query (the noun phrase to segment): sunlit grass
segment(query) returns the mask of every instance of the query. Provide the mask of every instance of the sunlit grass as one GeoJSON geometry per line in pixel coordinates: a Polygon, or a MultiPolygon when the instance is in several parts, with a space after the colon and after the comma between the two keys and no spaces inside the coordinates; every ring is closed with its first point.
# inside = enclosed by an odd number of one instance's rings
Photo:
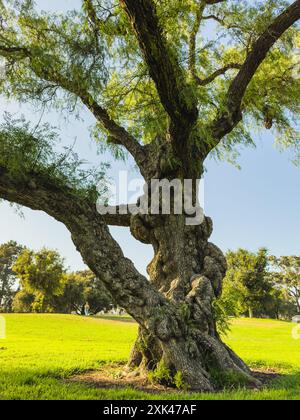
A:
{"type": "Polygon", "coordinates": [[[5,315],[7,326],[7,338],[0,341],[0,399],[150,399],[154,398],[233,399],[300,399],[300,340],[292,339],[292,324],[283,322],[264,320],[237,320],[233,322],[232,331],[226,340],[235,351],[254,368],[274,369],[286,375],[271,385],[269,389],[258,391],[241,390],[212,395],[190,394],[158,395],[154,396],[131,389],[117,390],[98,389],[82,384],[71,383],[65,380],[72,375],[98,368],[105,363],[125,361],[136,336],[137,326],[126,319],[120,320],[87,318],[64,315],[13,315],[5,315]]]}

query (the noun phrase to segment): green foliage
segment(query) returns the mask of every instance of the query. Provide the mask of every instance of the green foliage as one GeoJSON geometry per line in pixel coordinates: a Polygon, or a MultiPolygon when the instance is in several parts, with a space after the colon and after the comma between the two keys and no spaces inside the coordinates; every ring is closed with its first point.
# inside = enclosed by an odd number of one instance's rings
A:
{"type": "MultiPolygon", "coordinates": [[[[243,292],[240,287],[240,285],[236,283],[233,279],[229,277],[229,274],[227,274],[224,280],[223,285],[223,289],[222,293],[221,298],[217,300],[218,306],[219,311],[227,317],[231,316],[232,317],[240,316],[246,313],[247,309],[244,303],[244,296],[243,292]]],[[[222,314],[221,317],[222,320],[222,314]]]]}
{"type": "Polygon", "coordinates": [[[148,377],[151,382],[160,384],[166,386],[171,386],[169,387],[175,386],[176,388],[177,389],[182,391],[187,390],[187,386],[184,381],[182,372],[178,371],[174,374],[173,373],[165,364],[162,360],[157,366],[155,370],[150,372],[149,371],[148,377]]]}
{"type": "Polygon", "coordinates": [[[230,313],[230,315],[236,316],[246,312],[252,317],[254,313],[260,313],[264,311],[264,305],[270,295],[272,286],[268,278],[268,258],[266,249],[261,249],[255,254],[240,248],[237,252],[227,252],[228,269],[224,285],[224,290],[222,299],[224,303],[223,307],[225,311],[230,313]]]}
{"type": "Polygon", "coordinates": [[[84,315],[84,307],[87,301],[90,308],[89,312],[92,314],[96,314],[102,311],[106,311],[110,309],[114,306],[113,299],[102,283],[90,270],[66,274],[63,279],[63,294],[55,300],[54,304],[56,311],[69,313],[74,312],[80,315],[84,315]]]}
{"type": "Polygon", "coordinates": [[[227,390],[244,387],[249,386],[249,379],[244,375],[228,369],[229,370],[220,370],[216,369],[211,371],[211,376],[213,381],[215,385],[218,389],[227,389],[227,390]]]}
{"type": "Polygon", "coordinates": [[[276,285],[288,298],[293,304],[295,309],[300,313],[300,256],[283,256],[278,258],[273,255],[270,260],[275,270],[271,276],[276,285]]]}
{"type": "MultiPolygon", "coordinates": [[[[0,36],[1,55],[5,58],[6,78],[1,82],[0,91],[11,98],[67,109],[72,112],[78,108],[78,98],[83,98],[85,104],[95,101],[108,110],[108,114],[144,143],[149,143],[158,136],[166,137],[168,130],[168,119],[162,106],[155,86],[149,75],[149,69],[139,48],[137,39],[121,6],[110,0],[102,2],[91,0],[83,1],[81,7],[64,14],[54,14],[37,11],[32,1],[20,2],[5,0],[1,3],[1,14],[5,29],[0,36]],[[17,49],[14,54],[7,52],[9,48],[17,49]]],[[[300,85],[299,68],[299,34],[296,26],[288,30],[268,55],[250,84],[242,103],[244,118],[237,128],[225,138],[215,152],[215,156],[235,162],[239,151],[238,145],[254,146],[250,133],[266,128],[272,128],[279,147],[290,147],[296,150],[296,161],[299,156],[299,134],[295,123],[299,114],[300,85]]],[[[253,42],[289,2],[284,0],[258,1],[253,2],[229,0],[206,8],[205,15],[196,37],[195,71],[203,80],[228,64],[242,64],[253,42]]],[[[200,5],[198,0],[180,0],[164,1],[156,0],[157,13],[167,41],[170,57],[177,57],[188,85],[187,99],[193,102],[196,96],[200,110],[198,124],[201,141],[210,142],[209,133],[201,131],[201,127],[205,127],[224,109],[226,92],[238,69],[233,69],[204,86],[196,86],[191,78],[188,63],[190,37],[200,5]]],[[[122,147],[109,144],[107,132],[98,123],[93,133],[100,143],[100,151],[109,147],[115,158],[124,158],[122,147]]]]}
{"type": "Polygon", "coordinates": [[[174,377],[174,384],[177,390],[187,391],[187,387],[188,388],[185,382],[184,383],[182,372],[178,371],[177,371],[174,377]]]}
{"type": "Polygon", "coordinates": [[[242,315],[251,316],[290,319],[295,315],[297,311],[300,312],[300,287],[297,291],[297,269],[298,257],[268,257],[266,249],[261,249],[256,253],[251,253],[243,248],[235,252],[231,251],[227,253],[228,270],[223,285],[223,290],[221,298],[216,301],[214,305],[215,314],[220,332],[226,334],[228,331],[228,317],[238,317],[242,315]],[[276,271],[272,271],[272,266],[269,264],[272,263],[276,271]]]}
{"type": "Polygon", "coordinates": [[[220,335],[225,336],[229,333],[230,329],[230,317],[229,319],[230,312],[228,308],[224,302],[223,298],[221,299],[216,299],[213,303],[213,312],[217,327],[217,329],[220,335]]]}
{"type": "Polygon", "coordinates": [[[61,312],[66,312],[68,313],[75,312],[78,314],[83,314],[84,308],[86,301],[84,294],[85,289],[86,285],[86,279],[78,273],[66,273],[62,279],[62,283],[63,290],[62,295],[56,300],[55,305],[61,312]]]}
{"type": "Polygon", "coordinates": [[[33,306],[35,302],[36,298],[36,296],[34,293],[30,292],[25,289],[23,289],[16,293],[12,303],[12,311],[16,313],[29,313],[33,311],[34,310],[33,306]]]}
{"type": "Polygon", "coordinates": [[[36,252],[26,249],[18,257],[13,267],[14,271],[20,280],[21,286],[26,289],[33,292],[37,291],[45,295],[58,296],[61,294],[61,280],[65,271],[64,268],[64,263],[58,252],[44,248],[40,251],[36,252]]]}
{"type": "Polygon", "coordinates": [[[150,381],[161,384],[166,386],[170,386],[173,384],[173,380],[174,380],[170,369],[165,365],[163,361],[161,361],[158,365],[154,371],[150,371],[148,376],[150,381]]]}
{"type": "Polygon", "coordinates": [[[64,14],[51,14],[37,12],[32,1],[21,2],[3,1],[1,8],[1,15],[6,24],[5,34],[1,35],[1,44],[7,46],[14,45],[32,52],[29,57],[24,50],[20,50],[17,60],[4,53],[6,61],[6,77],[2,84],[4,94],[12,94],[21,101],[31,99],[35,101],[47,102],[51,97],[57,107],[64,103],[72,110],[77,101],[76,96],[80,91],[86,89],[92,92],[101,90],[107,78],[107,73],[104,58],[110,55],[105,41],[96,36],[93,28],[87,24],[87,19],[81,11],[74,11],[64,14]],[[51,75],[55,75],[55,80],[51,80],[51,75]],[[61,97],[61,93],[65,93],[65,97],[61,97]],[[63,89],[58,92],[59,87],[63,89]]]}
{"type": "Polygon", "coordinates": [[[15,296],[14,308],[24,311],[27,305],[26,312],[51,312],[53,309],[53,299],[63,293],[62,280],[65,272],[63,261],[58,252],[46,249],[36,252],[26,249],[18,256],[13,268],[13,270],[20,281],[20,292],[15,296]],[[35,298],[32,300],[32,295],[35,298]]]}
{"type": "MultiPolygon", "coordinates": [[[[63,152],[58,152],[59,140],[56,132],[47,124],[33,128],[30,125],[24,118],[14,119],[7,113],[4,116],[4,121],[0,126],[0,165],[4,166],[16,179],[25,180],[33,173],[46,178],[62,188],[72,189],[74,194],[95,200],[98,195],[95,185],[99,182],[104,180],[107,164],[102,164],[97,168],[91,167],[87,169],[83,166],[88,166],[86,161],[80,160],[77,154],[73,152],[72,147],[64,147],[63,152]]],[[[102,192],[104,198],[107,191],[104,181],[103,184],[102,192]]]]}
{"type": "Polygon", "coordinates": [[[191,313],[189,305],[185,303],[183,303],[180,307],[180,312],[181,316],[186,324],[189,323],[191,317],[191,313]]]}
{"type": "Polygon", "coordinates": [[[12,268],[17,258],[24,248],[20,245],[14,241],[10,241],[1,245],[0,246],[0,311],[9,312],[12,310],[11,306],[15,291],[17,285],[16,276],[12,268]]]}

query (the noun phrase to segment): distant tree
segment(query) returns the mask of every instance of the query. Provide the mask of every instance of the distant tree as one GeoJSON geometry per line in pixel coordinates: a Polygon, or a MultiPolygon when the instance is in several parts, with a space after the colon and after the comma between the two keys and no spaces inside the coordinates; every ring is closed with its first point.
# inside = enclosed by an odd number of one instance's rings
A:
{"type": "Polygon", "coordinates": [[[1,245],[0,246],[0,311],[7,312],[11,311],[12,300],[15,293],[16,281],[16,275],[12,269],[13,266],[18,256],[24,248],[20,245],[13,241],[10,241],[1,245]]]}
{"type": "Polygon", "coordinates": [[[12,304],[12,311],[18,313],[29,313],[33,312],[33,305],[36,299],[36,295],[35,294],[24,289],[18,291],[14,297],[12,304]]]}
{"type": "Polygon", "coordinates": [[[227,255],[228,270],[225,278],[222,299],[227,309],[231,314],[236,316],[247,312],[251,319],[254,314],[258,316],[264,314],[267,302],[271,302],[271,293],[273,289],[272,285],[269,280],[268,265],[268,257],[266,249],[262,248],[256,253],[252,253],[244,249],[240,249],[235,252],[229,251],[227,255]]]}
{"type": "MultiPolygon", "coordinates": [[[[65,273],[64,262],[58,252],[44,248],[40,251],[36,252],[26,249],[21,253],[14,264],[13,269],[20,281],[20,291],[15,298],[18,302],[22,296],[23,298],[26,293],[35,297],[30,309],[35,312],[43,312],[54,311],[53,302],[55,298],[63,293],[63,277],[65,273]]],[[[17,307],[15,303],[13,307],[17,307]]]]}
{"type": "Polygon", "coordinates": [[[300,256],[285,256],[279,257],[272,256],[270,259],[276,271],[272,275],[274,281],[279,288],[283,289],[288,299],[294,306],[296,311],[300,314],[300,256]]]}
{"type": "Polygon", "coordinates": [[[84,295],[85,301],[89,303],[91,313],[96,314],[101,311],[110,309],[117,306],[114,301],[111,295],[104,286],[102,281],[97,278],[91,271],[87,270],[87,271],[79,273],[86,278],[87,284],[84,291],[84,295]]]}
{"type": "Polygon", "coordinates": [[[270,298],[265,302],[265,314],[271,318],[280,319],[285,319],[290,320],[297,311],[295,304],[291,301],[288,295],[285,290],[281,289],[275,284],[273,284],[273,288],[270,294],[270,298]]]}
{"type": "Polygon", "coordinates": [[[63,293],[57,298],[55,303],[56,309],[59,312],[69,313],[74,312],[78,314],[83,314],[84,310],[84,306],[86,302],[84,294],[85,289],[86,285],[86,279],[82,276],[77,273],[68,273],[64,276],[63,285],[63,293]]]}
{"type": "Polygon", "coordinates": [[[224,280],[223,285],[223,289],[222,294],[218,301],[219,305],[223,309],[225,314],[232,317],[238,317],[244,314],[248,310],[244,303],[244,296],[243,289],[237,279],[238,278],[232,274],[234,273],[228,273],[224,280]]]}
{"type": "Polygon", "coordinates": [[[20,288],[14,298],[12,307],[14,312],[47,312],[68,313],[75,312],[80,315],[84,315],[84,307],[87,301],[90,307],[90,313],[95,314],[103,310],[108,310],[114,306],[113,299],[100,280],[89,270],[70,273],[66,273],[64,268],[63,261],[57,252],[44,249],[36,253],[32,251],[26,250],[19,256],[13,268],[20,279],[20,288]]]}
{"type": "Polygon", "coordinates": [[[57,311],[70,313],[71,312],[75,312],[83,316],[85,303],[88,302],[91,314],[96,314],[101,311],[110,309],[113,305],[113,299],[100,280],[96,278],[94,274],[89,270],[83,271],[73,273],[69,273],[64,276],[64,285],[63,294],[55,299],[54,305],[57,311]]]}

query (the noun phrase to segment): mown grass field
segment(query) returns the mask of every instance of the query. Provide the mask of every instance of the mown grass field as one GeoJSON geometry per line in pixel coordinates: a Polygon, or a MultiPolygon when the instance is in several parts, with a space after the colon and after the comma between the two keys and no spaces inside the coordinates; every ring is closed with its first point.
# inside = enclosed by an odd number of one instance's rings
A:
{"type": "Polygon", "coordinates": [[[300,340],[293,339],[292,332],[294,325],[282,322],[265,320],[234,320],[230,334],[226,340],[240,356],[250,364],[252,368],[260,368],[274,370],[284,375],[260,391],[239,389],[211,395],[180,393],[153,395],[128,388],[120,389],[103,389],[79,383],[74,383],[67,380],[70,376],[98,368],[107,363],[126,361],[137,330],[136,325],[126,320],[118,320],[100,319],[61,315],[15,315],[5,315],[7,327],[7,338],[0,340],[0,399],[151,399],[300,399],[300,340]]]}

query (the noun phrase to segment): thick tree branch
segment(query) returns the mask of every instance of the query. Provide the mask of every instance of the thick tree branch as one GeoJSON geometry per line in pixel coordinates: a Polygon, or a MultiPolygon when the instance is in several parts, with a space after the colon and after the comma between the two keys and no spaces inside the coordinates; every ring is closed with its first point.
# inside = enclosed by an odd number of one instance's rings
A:
{"type": "Polygon", "coordinates": [[[129,17],[134,29],[143,55],[148,66],[151,78],[154,80],[162,103],[174,126],[178,126],[184,124],[189,129],[193,126],[197,118],[198,114],[196,101],[192,101],[192,96],[188,85],[185,80],[185,76],[174,53],[165,38],[156,13],[156,9],[152,0],[120,0],[121,4],[129,17]]]}
{"type": "Polygon", "coordinates": [[[82,101],[88,108],[92,112],[95,117],[103,126],[109,133],[111,137],[112,143],[124,146],[128,151],[134,158],[142,173],[144,172],[144,164],[147,158],[146,149],[123,127],[118,124],[109,116],[108,111],[100,106],[89,94],[85,93],[81,93],[80,97],[82,101]]]}
{"type": "Polygon", "coordinates": [[[220,24],[221,25],[228,29],[241,29],[238,23],[232,23],[228,24],[224,19],[216,15],[212,15],[214,14],[210,15],[207,15],[203,16],[202,20],[214,20],[220,24]]]}
{"type": "Polygon", "coordinates": [[[214,122],[211,128],[212,135],[215,143],[209,147],[215,147],[224,136],[231,132],[242,119],[242,112],[241,107],[243,98],[249,84],[270,50],[282,35],[294,24],[300,19],[300,0],[297,0],[275,19],[261,36],[257,40],[253,45],[251,50],[247,57],[238,74],[231,84],[228,91],[225,105],[226,109],[214,122]]]}
{"type": "Polygon", "coordinates": [[[22,47],[9,47],[4,45],[0,45],[0,51],[2,56],[3,54],[4,58],[6,53],[9,57],[10,54],[21,53],[24,57],[28,57],[30,53],[26,48],[22,47]]]}
{"type": "Polygon", "coordinates": [[[112,237],[102,217],[96,212],[96,205],[77,196],[72,189],[58,186],[43,175],[33,172],[26,174],[21,179],[17,179],[4,167],[0,165],[0,198],[16,203],[32,209],[43,211],[65,225],[70,232],[74,243],[88,266],[103,282],[118,304],[125,309],[145,328],[154,333],[154,329],[159,327],[155,323],[150,325],[151,318],[155,318],[157,311],[163,307],[167,310],[173,311],[172,307],[135,268],[132,262],[124,257],[120,247],[112,237]]]}
{"type": "Polygon", "coordinates": [[[103,218],[106,224],[112,226],[126,227],[130,227],[131,218],[131,214],[129,212],[126,214],[121,214],[120,211],[120,206],[116,206],[114,212],[113,210],[112,214],[108,214],[102,215],[103,218]]]}

